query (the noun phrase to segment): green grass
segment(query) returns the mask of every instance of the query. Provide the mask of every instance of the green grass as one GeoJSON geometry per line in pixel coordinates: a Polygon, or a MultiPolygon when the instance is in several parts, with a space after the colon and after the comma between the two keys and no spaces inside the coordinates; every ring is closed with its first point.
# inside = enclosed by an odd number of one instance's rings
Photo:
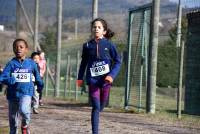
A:
{"type": "Polygon", "coordinates": [[[109,100],[110,102],[109,103],[110,107],[117,108],[123,108],[124,102],[124,89],[125,91],[124,87],[112,87],[110,91],[110,96],[109,100]]]}
{"type": "Polygon", "coordinates": [[[0,134],[8,134],[9,132],[9,128],[7,127],[0,127],[0,134]]]}

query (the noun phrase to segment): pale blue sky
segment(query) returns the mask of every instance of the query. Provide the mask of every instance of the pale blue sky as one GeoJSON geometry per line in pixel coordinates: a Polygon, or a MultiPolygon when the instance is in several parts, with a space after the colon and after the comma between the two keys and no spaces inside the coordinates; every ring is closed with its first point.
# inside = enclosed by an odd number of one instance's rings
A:
{"type": "Polygon", "coordinates": [[[177,2],[177,0],[169,0],[172,1],[177,2]]]}
{"type": "MultiPolygon", "coordinates": [[[[183,6],[192,7],[200,7],[200,0],[181,0],[183,6]]],[[[173,2],[177,2],[180,0],[169,0],[173,2]]],[[[161,0],[161,1],[162,1],[163,0],[161,0]]]]}

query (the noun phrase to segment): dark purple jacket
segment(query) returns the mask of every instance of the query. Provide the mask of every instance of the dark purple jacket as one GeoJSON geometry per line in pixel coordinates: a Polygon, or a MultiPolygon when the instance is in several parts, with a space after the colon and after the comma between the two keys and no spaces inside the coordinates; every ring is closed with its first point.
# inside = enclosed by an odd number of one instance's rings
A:
{"type": "Polygon", "coordinates": [[[98,43],[93,39],[83,45],[82,54],[82,59],[79,70],[78,79],[79,80],[83,80],[83,78],[85,70],[86,70],[86,80],[88,85],[101,85],[105,82],[104,80],[107,75],[111,76],[113,79],[114,80],[120,69],[121,63],[120,57],[117,52],[116,47],[114,44],[105,38],[98,40],[98,43]],[[97,66],[96,68],[94,67],[95,63],[99,63],[108,64],[110,69],[111,70],[107,73],[102,75],[96,76],[92,76],[91,73],[91,68],[99,69],[103,69],[102,68],[97,66]]]}

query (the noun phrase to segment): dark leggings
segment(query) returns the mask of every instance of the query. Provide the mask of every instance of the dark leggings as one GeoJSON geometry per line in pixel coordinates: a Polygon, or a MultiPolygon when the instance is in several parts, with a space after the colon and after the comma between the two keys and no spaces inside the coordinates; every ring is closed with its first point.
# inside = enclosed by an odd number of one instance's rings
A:
{"type": "Polygon", "coordinates": [[[39,100],[42,100],[42,89],[39,93],[39,100]]]}
{"type": "MultiPolygon", "coordinates": [[[[39,96],[39,100],[42,100],[42,94],[43,88],[39,89],[38,90],[39,96]]],[[[43,77],[40,78],[43,80],[43,77]]]]}
{"type": "Polygon", "coordinates": [[[99,120],[99,112],[103,111],[104,108],[107,103],[108,99],[111,86],[112,85],[107,83],[105,84],[104,84],[102,88],[98,87],[94,85],[90,85],[89,87],[89,91],[90,97],[92,104],[91,120],[92,128],[92,133],[94,134],[98,134],[99,120]]]}

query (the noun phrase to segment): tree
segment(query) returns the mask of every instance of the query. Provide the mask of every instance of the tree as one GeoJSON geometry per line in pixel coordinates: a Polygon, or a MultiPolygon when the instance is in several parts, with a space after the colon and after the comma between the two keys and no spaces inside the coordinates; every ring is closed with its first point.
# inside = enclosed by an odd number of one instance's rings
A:
{"type": "MultiPolygon", "coordinates": [[[[181,31],[182,35],[182,40],[186,40],[187,30],[187,18],[186,17],[182,17],[182,22],[181,26],[182,24],[181,28],[182,27],[181,31]]],[[[170,40],[176,42],[177,32],[177,25],[174,25],[169,31],[170,40]]]]}
{"type": "Polygon", "coordinates": [[[42,38],[40,40],[41,47],[44,52],[46,53],[47,57],[54,59],[55,59],[55,56],[53,56],[56,52],[56,33],[54,29],[52,28],[48,28],[46,32],[42,33],[42,38]]]}
{"type": "Polygon", "coordinates": [[[165,87],[169,86],[176,87],[178,83],[178,62],[177,55],[178,49],[175,42],[171,40],[164,42],[164,45],[159,45],[158,50],[158,62],[157,67],[158,65],[157,76],[157,85],[161,87],[165,87]]]}
{"type": "MultiPolygon", "coordinates": [[[[169,31],[170,40],[165,41],[163,45],[159,45],[158,49],[158,64],[157,81],[157,85],[163,87],[171,86],[173,87],[177,87],[178,83],[178,79],[179,55],[179,48],[176,47],[177,27],[175,24],[169,31]]],[[[187,22],[186,17],[183,17],[182,20],[182,39],[180,40],[186,40],[187,28],[187,22]]]]}

